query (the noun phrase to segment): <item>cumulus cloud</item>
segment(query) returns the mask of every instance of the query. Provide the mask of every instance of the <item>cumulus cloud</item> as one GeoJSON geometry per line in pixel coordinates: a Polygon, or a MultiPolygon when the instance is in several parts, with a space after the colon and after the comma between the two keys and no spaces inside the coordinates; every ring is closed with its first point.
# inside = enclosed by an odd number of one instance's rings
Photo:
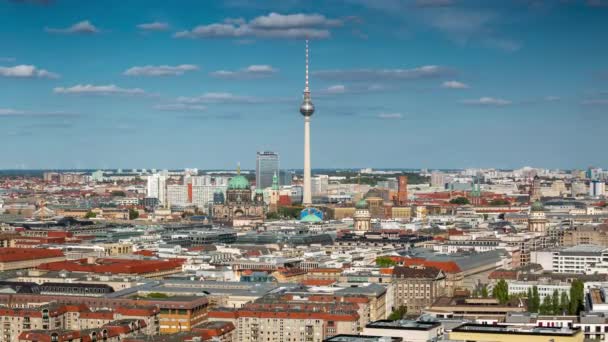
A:
{"type": "Polygon", "coordinates": [[[174,111],[178,112],[193,111],[197,112],[204,111],[208,108],[207,107],[202,105],[191,104],[183,103],[171,103],[173,104],[168,104],[156,105],[154,108],[161,111],[174,111]]]}
{"type": "Polygon", "coordinates": [[[455,89],[466,89],[470,87],[466,84],[458,81],[452,81],[454,80],[450,81],[446,81],[442,83],[442,87],[444,88],[455,89]]]}
{"type": "Polygon", "coordinates": [[[152,22],[150,23],[145,23],[137,25],[137,29],[138,28],[145,31],[164,31],[168,30],[170,27],[169,23],[163,22],[152,22]]]}
{"type": "Polygon", "coordinates": [[[383,119],[400,119],[402,118],[402,114],[400,113],[381,113],[377,115],[378,118],[383,119]]]}
{"type": "Polygon", "coordinates": [[[94,95],[142,95],[146,94],[144,90],[139,88],[122,88],[117,86],[113,84],[107,85],[95,85],[87,84],[85,85],[80,84],[70,87],[57,87],[53,89],[54,93],[61,94],[71,94],[94,95]]]}
{"type": "Polygon", "coordinates": [[[362,69],[330,70],[325,70],[313,72],[313,76],[317,77],[321,79],[330,80],[359,81],[376,81],[383,80],[388,81],[409,80],[435,78],[446,76],[452,74],[451,70],[442,66],[432,65],[409,69],[362,69]]]}
{"type": "Polygon", "coordinates": [[[66,28],[50,28],[48,27],[44,30],[50,33],[65,34],[96,34],[102,32],[88,20],[84,20],[66,28]]]}
{"type": "Polygon", "coordinates": [[[58,74],[48,71],[44,69],[40,69],[33,65],[18,65],[13,67],[0,67],[0,77],[23,78],[57,78],[60,76],[58,74]]]}
{"type": "Polygon", "coordinates": [[[331,27],[340,26],[343,24],[341,20],[335,19],[329,19],[322,15],[318,14],[294,14],[284,15],[277,13],[270,13],[269,15],[257,17],[250,21],[250,26],[254,28],[267,29],[286,29],[295,28],[320,27],[331,27]]]}
{"type": "Polygon", "coordinates": [[[200,69],[197,65],[187,64],[183,64],[181,65],[173,66],[165,65],[155,66],[151,65],[143,66],[136,66],[128,69],[122,74],[129,76],[178,76],[183,74],[189,71],[195,71],[200,69]]]}
{"type": "Polygon", "coordinates": [[[209,92],[199,96],[193,97],[178,97],[177,101],[180,103],[193,104],[231,104],[254,103],[259,103],[263,100],[253,97],[236,95],[231,93],[225,92],[209,92]]]}
{"type": "Polygon", "coordinates": [[[474,99],[462,100],[461,103],[471,105],[492,106],[504,106],[512,104],[512,102],[511,101],[499,98],[487,97],[482,97],[478,99],[474,99]]]}
{"type": "Polygon", "coordinates": [[[214,23],[206,25],[200,25],[190,30],[178,32],[174,35],[177,38],[245,38],[249,37],[260,38],[297,39],[302,39],[306,38],[315,39],[323,39],[328,38],[331,34],[328,29],[337,26],[341,26],[343,22],[337,19],[331,19],[319,14],[287,14],[271,13],[265,16],[256,17],[248,22],[241,18],[230,18],[221,23],[214,23]]]}
{"type": "Polygon", "coordinates": [[[211,76],[219,78],[232,79],[239,79],[256,78],[267,77],[275,74],[278,70],[269,65],[251,65],[246,68],[238,70],[230,71],[232,70],[219,70],[211,73],[211,76]]]}

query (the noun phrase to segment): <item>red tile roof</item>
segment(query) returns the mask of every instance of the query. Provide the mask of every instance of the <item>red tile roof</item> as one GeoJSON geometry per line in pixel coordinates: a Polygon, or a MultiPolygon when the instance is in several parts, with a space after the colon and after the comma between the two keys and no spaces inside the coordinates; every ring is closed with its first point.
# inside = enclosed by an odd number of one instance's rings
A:
{"type": "Polygon", "coordinates": [[[63,257],[64,255],[62,251],[53,249],[33,248],[0,248],[0,262],[12,262],[32,260],[42,259],[63,257]]]}
{"type": "Polygon", "coordinates": [[[117,259],[97,259],[95,263],[91,264],[87,263],[87,259],[80,259],[67,261],[46,263],[38,266],[39,269],[55,271],[65,270],[75,272],[103,273],[124,274],[144,274],[170,270],[180,268],[184,260],[175,259],[169,260],[139,260],[117,259]]]}

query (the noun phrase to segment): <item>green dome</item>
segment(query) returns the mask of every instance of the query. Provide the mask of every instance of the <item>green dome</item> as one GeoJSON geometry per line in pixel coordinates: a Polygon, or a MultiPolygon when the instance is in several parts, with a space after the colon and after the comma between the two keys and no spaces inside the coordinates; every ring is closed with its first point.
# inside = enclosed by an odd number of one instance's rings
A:
{"type": "Polygon", "coordinates": [[[544,211],[544,207],[542,203],[539,201],[537,201],[533,203],[531,207],[531,211],[544,211]]]}
{"type": "Polygon", "coordinates": [[[306,215],[306,216],[302,218],[300,222],[309,223],[316,223],[324,221],[316,215],[312,214],[309,215],[306,215]]]}
{"type": "Polygon", "coordinates": [[[368,209],[369,207],[369,205],[366,199],[361,199],[355,204],[355,208],[358,209],[368,209]]]}
{"type": "Polygon", "coordinates": [[[228,184],[228,189],[238,190],[243,189],[249,189],[250,187],[249,181],[245,177],[241,175],[237,175],[237,176],[231,178],[228,184]]]}

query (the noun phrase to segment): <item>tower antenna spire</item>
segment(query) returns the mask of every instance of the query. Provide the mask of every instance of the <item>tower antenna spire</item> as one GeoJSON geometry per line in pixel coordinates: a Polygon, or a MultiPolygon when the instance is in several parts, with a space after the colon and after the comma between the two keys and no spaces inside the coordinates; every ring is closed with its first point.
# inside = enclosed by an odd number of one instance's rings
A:
{"type": "Polygon", "coordinates": [[[310,40],[306,39],[305,59],[305,93],[310,93],[309,84],[309,41],[310,40]]]}

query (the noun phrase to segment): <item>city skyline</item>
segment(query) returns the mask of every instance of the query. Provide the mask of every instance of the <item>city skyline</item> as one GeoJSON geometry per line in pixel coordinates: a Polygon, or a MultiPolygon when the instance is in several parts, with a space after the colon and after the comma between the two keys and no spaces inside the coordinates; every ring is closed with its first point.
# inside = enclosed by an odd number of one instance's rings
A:
{"type": "Polygon", "coordinates": [[[234,168],[238,161],[252,170],[256,151],[277,151],[284,169],[301,169],[303,141],[299,109],[304,74],[302,48],[305,37],[312,39],[311,86],[318,112],[312,123],[312,168],[468,168],[481,167],[514,168],[526,166],[572,169],[594,165],[604,168],[602,128],[606,126],[608,50],[601,44],[608,10],[604,1],[516,1],[494,5],[476,1],[373,1],[357,0],[272,2],[218,1],[211,3],[184,1],[175,7],[161,1],[134,1],[119,9],[94,0],[78,7],[75,1],[0,1],[0,88],[0,135],[4,146],[0,169],[99,168],[234,168]]]}

